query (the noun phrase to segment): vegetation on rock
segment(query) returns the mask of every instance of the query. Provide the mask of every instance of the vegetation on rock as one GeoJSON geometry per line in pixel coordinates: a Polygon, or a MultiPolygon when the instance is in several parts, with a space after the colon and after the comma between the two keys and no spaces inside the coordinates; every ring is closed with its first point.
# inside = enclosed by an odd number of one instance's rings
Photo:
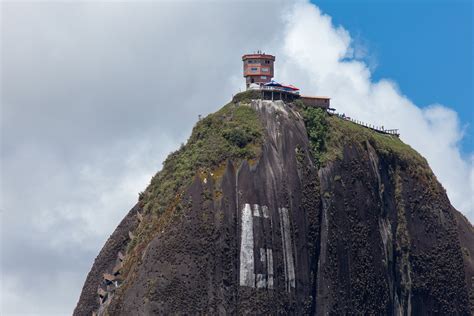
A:
{"type": "Polygon", "coordinates": [[[425,172],[431,173],[425,159],[417,152],[394,135],[380,133],[354,123],[329,114],[320,108],[306,107],[300,102],[296,101],[295,105],[304,118],[313,157],[318,167],[324,166],[329,162],[338,159],[342,159],[343,150],[345,145],[352,144],[362,144],[367,141],[381,154],[387,156],[396,156],[401,160],[419,166],[423,166],[425,172]]]}
{"type": "Polygon", "coordinates": [[[251,159],[257,157],[262,140],[262,127],[257,115],[251,107],[241,106],[230,103],[217,112],[199,121],[193,130],[188,142],[175,152],[171,153],[165,161],[162,170],[153,177],[149,186],[144,194],[143,203],[146,212],[162,213],[176,195],[188,184],[199,171],[208,170],[218,167],[220,163],[230,158],[237,159],[251,159]]]}
{"type": "Polygon", "coordinates": [[[315,161],[316,165],[319,167],[324,162],[323,158],[326,151],[326,142],[328,131],[327,115],[323,109],[311,107],[303,108],[302,113],[305,123],[310,143],[311,152],[315,161]]]}
{"type": "Polygon", "coordinates": [[[234,103],[243,102],[247,102],[253,99],[260,99],[261,97],[261,92],[258,90],[247,90],[243,92],[241,92],[239,93],[234,96],[232,102],[234,103]]]}
{"type": "Polygon", "coordinates": [[[344,144],[358,144],[368,141],[380,153],[384,155],[389,155],[396,156],[407,162],[409,161],[425,165],[427,165],[426,160],[417,152],[408,145],[404,143],[397,137],[393,135],[379,133],[370,129],[332,115],[327,115],[327,122],[329,126],[329,130],[327,142],[327,151],[323,158],[324,162],[333,160],[336,158],[341,158],[344,144]]]}
{"type": "Polygon", "coordinates": [[[163,168],[151,180],[150,184],[144,192],[140,193],[139,199],[146,218],[139,226],[134,233],[135,237],[128,243],[127,252],[131,254],[124,268],[126,274],[131,268],[139,254],[153,237],[157,233],[179,213],[189,201],[182,201],[181,196],[187,187],[197,175],[220,169],[220,165],[228,159],[254,159],[258,157],[263,139],[262,125],[255,110],[243,103],[244,98],[240,98],[241,102],[237,103],[231,102],[218,111],[209,115],[198,122],[194,128],[188,142],[175,152],[171,153],[163,163],[163,168]]]}

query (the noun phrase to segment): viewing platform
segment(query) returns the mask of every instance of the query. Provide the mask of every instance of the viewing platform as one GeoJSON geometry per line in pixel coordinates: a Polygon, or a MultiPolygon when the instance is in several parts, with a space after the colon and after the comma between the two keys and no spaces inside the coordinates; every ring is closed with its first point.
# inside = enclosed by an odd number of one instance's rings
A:
{"type": "Polygon", "coordinates": [[[283,100],[281,101],[291,102],[299,98],[300,99],[299,90],[294,90],[286,88],[283,86],[272,86],[262,85],[257,87],[250,87],[249,90],[258,91],[261,93],[261,98],[264,100],[283,100]]]}
{"type": "MultiPolygon", "coordinates": [[[[391,135],[398,137],[400,136],[398,129],[386,129],[382,126],[371,125],[358,120],[353,119],[343,114],[336,113],[334,108],[330,108],[330,98],[322,96],[310,96],[300,95],[300,89],[292,85],[287,85],[279,83],[273,80],[274,74],[274,70],[275,56],[259,51],[249,54],[242,55],[243,67],[243,75],[246,80],[246,93],[250,93],[254,98],[258,99],[275,101],[276,100],[281,100],[285,102],[292,102],[299,99],[306,107],[316,108],[320,108],[324,110],[330,115],[334,115],[340,118],[370,129],[379,133],[391,135]]],[[[238,100],[240,97],[233,97],[233,100],[238,100]]]]}

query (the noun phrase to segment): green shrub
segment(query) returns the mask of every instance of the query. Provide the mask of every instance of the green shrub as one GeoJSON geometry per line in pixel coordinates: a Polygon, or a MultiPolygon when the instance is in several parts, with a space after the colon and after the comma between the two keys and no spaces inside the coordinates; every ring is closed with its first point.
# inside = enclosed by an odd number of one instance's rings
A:
{"type": "Polygon", "coordinates": [[[262,92],[258,90],[246,90],[248,91],[241,92],[235,95],[233,98],[232,102],[236,103],[241,102],[249,101],[255,99],[261,99],[262,97],[262,92]]]}
{"type": "Polygon", "coordinates": [[[233,129],[228,129],[223,132],[223,135],[226,140],[232,145],[237,146],[240,148],[244,148],[248,143],[252,141],[253,137],[246,131],[240,128],[231,128],[233,129]]]}
{"type": "Polygon", "coordinates": [[[301,111],[305,109],[306,107],[306,106],[301,99],[295,99],[292,103],[296,110],[301,111]]]}
{"type": "Polygon", "coordinates": [[[318,167],[322,165],[323,155],[326,150],[326,141],[328,133],[328,124],[326,119],[327,113],[321,108],[306,107],[302,109],[302,113],[305,123],[310,143],[310,148],[315,162],[318,167]]]}

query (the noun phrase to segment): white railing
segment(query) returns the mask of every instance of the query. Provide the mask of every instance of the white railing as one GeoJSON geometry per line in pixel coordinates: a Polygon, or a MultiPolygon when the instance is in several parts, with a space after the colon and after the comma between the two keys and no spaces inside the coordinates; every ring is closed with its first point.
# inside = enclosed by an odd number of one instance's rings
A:
{"type": "Polygon", "coordinates": [[[333,111],[329,111],[330,114],[335,115],[342,119],[353,122],[354,123],[359,125],[381,133],[393,135],[398,137],[400,136],[399,131],[398,129],[385,129],[384,126],[378,126],[366,123],[352,118],[347,116],[344,114],[337,113],[333,111]]]}

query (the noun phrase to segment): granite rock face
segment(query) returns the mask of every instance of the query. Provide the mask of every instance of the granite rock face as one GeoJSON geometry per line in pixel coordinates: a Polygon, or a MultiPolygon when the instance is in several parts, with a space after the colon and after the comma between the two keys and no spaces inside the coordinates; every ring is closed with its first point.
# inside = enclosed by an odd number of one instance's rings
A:
{"type": "Polygon", "coordinates": [[[113,271],[114,266],[120,253],[124,253],[129,239],[128,232],[135,230],[138,224],[137,213],[140,209],[138,204],[132,208],[111,235],[95,260],[91,270],[86,279],[77,305],[74,311],[74,315],[90,315],[98,309],[100,305],[100,299],[98,295],[98,290],[101,289],[106,290],[107,286],[104,281],[103,274],[113,271]]]}
{"type": "Polygon", "coordinates": [[[474,265],[474,232],[471,224],[451,206],[443,188],[435,179],[412,167],[406,159],[380,152],[370,141],[342,144],[342,156],[318,168],[313,161],[304,119],[294,105],[276,101],[254,100],[237,105],[253,107],[263,127],[264,139],[259,157],[254,160],[226,159],[217,171],[196,175],[180,197],[182,207],[161,215],[170,217],[144,246],[126,250],[126,243],[133,239],[139,222],[147,222],[147,216],[141,215],[140,203],[130,212],[108,241],[97,258],[88,277],[74,315],[104,314],[115,315],[207,314],[301,314],[468,315],[472,312],[474,265]],[[124,252],[123,270],[115,269],[118,251],[124,252]],[[101,279],[104,273],[115,274],[117,282],[108,282],[101,279]],[[104,291],[99,298],[97,290],[100,286],[104,291]]]}

